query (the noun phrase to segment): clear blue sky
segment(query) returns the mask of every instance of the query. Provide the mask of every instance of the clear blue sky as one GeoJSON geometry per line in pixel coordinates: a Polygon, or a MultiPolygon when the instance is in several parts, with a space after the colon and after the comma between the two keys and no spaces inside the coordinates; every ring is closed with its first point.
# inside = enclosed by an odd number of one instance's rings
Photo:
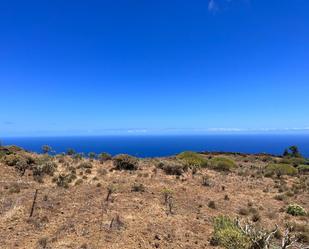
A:
{"type": "Polygon", "coordinates": [[[3,0],[0,5],[0,136],[65,135],[120,133],[150,133],[228,131],[302,129],[306,130],[309,124],[309,0],[161,0],[152,1],[120,0],[81,1],[77,0],[30,1],[3,0]]]}

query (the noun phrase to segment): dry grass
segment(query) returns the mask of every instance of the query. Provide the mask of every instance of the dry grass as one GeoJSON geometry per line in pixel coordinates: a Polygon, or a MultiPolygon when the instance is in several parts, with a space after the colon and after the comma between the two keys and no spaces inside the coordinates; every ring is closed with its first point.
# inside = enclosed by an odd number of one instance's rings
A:
{"type": "MultiPolygon", "coordinates": [[[[307,179],[301,181],[299,176],[281,176],[280,182],[275,178],[267,178],[260,174],[272,158],[265,159],[265,156],[219,155],[234,160],[238,166],[229,173],[216,171],[208,168],[201,168],[193,174],[191,169],[185,171],[180,175],[170,175],[158,166],[158,160],[148,159],[139,159],[139,166],[137,170],[115,170],[112,160],[102,161],[92,159],[90,171],[78,165],[88,165],[87,159],[77,162],[69,156],[50,159],[58,165],[53,177],[64,175],[74,175],[65,188],[56,185],[51,176],[44,176],[42,184],[34,180],[30,168],[22,175],[10,166],[0,163],[0,248],[72,248],[111,249],[164,248],[168,249],[193,248],[212,248],[209,242],[213,229],[212,224],[213,218],[221,214],[237,217],[239,213],[266,228],[272,228],[275,223],[284,228],[285,222],[295,223],[299,227],[308,226],[308,216],[294,217],[284,212],[288,203],[298,203],[309,211],[309,197],[308,188],[303,187],[307,179]],[[29,215],[35,189],[39,189],[33,216],[29,220],[29,215]],[[164,188],[172,191],[172,204],[165,203],[163,193],[164,188]],[[116,190],[106,199],[110,186],[116,186],[116,190]],[[294,189],[298,186],[298,193],[293,192],[293,197],[285,193],[294,189]],[[285,187],[279,195],[278,187],[283,182],[285,187]],[[173,205],[170,213],[168,205],[173,205]]],[[[178,165],[177,158],[159,158],[164,165],[178,165]]],[[[210,155],[203,155],[207,160],[210,155]]],[[[306,233],[309,229],[303,229],[306,233]]]]}

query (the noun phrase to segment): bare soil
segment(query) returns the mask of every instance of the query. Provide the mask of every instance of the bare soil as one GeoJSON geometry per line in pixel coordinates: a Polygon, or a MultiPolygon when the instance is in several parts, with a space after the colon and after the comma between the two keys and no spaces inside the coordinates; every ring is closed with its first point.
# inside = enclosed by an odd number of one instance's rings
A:
{"type": "MultiPolygon", "coordinates": [[[[75,162],[70,156],[63,156],[62,162],[56,157],[51,159],[59,165],[55,174],[68,171],[68,165],[75,167],[77,178],[66,188],[57,186],[52,180],[52,176],[44,176],[43,183],[34,181],[31,170],[26,170],[23,176],[13,167],[0,163],[0,248],[42,248],[63,249],[67,248],[102,249],[148,249],[157,248],[172,249],[213,248],[210,244],[213,228],[212,224],[213,218],[221,214],[238,217],[244,220],[251,220],[255,213],[259,215],[256,223],[268,229],[273,228],[277,223],[282,229],[287,222],[295,223],[308,228],[309,216],[295,217],[285,213],[286,206],[291,203],[297,203],[309,211],[309,196],[308,187],[299,187],[298,191],[293,191],[293,185],[300,184],[302,176],[286,176],[269,178],[257,173],[268,164],[264,156],[248,155],[224,155],[237,162],[238,168],[230,173],[216,171],[206,168],[200,169],[195,173],[189,170],[180,176],[168,175],[157,166],[157,161],[172,161],[176,158],[139,159],[139,169],[135,171],[113,170],[113,161],[109,160],[102,163],[97,160],[92,160],[92,168],[87,171],[76,166],[81,162],[75,162]],[[170,189],[172,197],[171,213],[164,199],[164,189],[170,189]],[[30,214],[36,188],[38,193],[31,218],[30,214]],[[201,181],[205,175],[209,178],[209,186],[204,186],[201,181]],[[106,201],[109,186],[114,188],[108,201],[106,201]],[[276,196],[289,192],[283,200],[277,200],[276,196]],[[145,187],[140,191],[131,187],[141,184],[145,187]],[[216,206],[209,205],[212,200],[216,206]],[[248,213],[240,210],[248,210],[248,213]]],[[[91,159],[80,159],[85,162],[91,159]]],[[[210,155],[204,155],[205,159],[210,155]]]]}

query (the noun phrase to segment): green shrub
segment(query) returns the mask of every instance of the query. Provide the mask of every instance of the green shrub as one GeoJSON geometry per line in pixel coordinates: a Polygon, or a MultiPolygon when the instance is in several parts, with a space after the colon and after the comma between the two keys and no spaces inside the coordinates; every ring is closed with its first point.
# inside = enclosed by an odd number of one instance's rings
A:
{"type": "Polygon", "coordinates": [[[195,168],[206,167],[207,165],[207,160],[203,158],[200,154],[194,152],[188,151],[184,152],[183,152],[178,155],[177,154],[177,159],[181,160],[184,164],[191,168],[195,168]]]}
{"type": "Polygon", "coordinates": [[[117,170],[137,170],[138,168],[138,159],[129,155],[125,154],[122,154],[118,155],[113,158],[113,162],[117,170]]]}
{"type": "Polygon", "coordinates": [[[269,164],[266,168],[266,175],[269,176],[276,174],[277,176],[286,175],[296,175],[298,172],[296,168],[288,164],[269,164]]]}
{"type": "Polygon", "coordinates": [[[282,159],[278,162],[284,164],[289,164],[295,166],[295,167],[299,165],[303,165],[307,162],[305,158],[299,157],[286,157],[282,159]]]}
{"type": "Polygon", "coordinates": [[[210,160],[210,167],[216,170],[221,171],[228,171],[232,170],[232,169],[237,167],[236,163],[232,160],[227,158],[221,157],[215,157],[210,160]]]}
{"type": "Polygon", "coordinates": [[[18,154],[8,154],[10,155],[5,155],[2,159],[3,162],[7,165],[13,167],[17,170],[21,172],[25,172],[26,169],[29,168],[32,163],[32,162],[30,159],[30,157],[23,156],[18,154]]]}
{"type": "Polygon", "coordinates": [[[71,156],[77,153],[76,152],[74,149],[70,148],[68,149],[67,150],[66,154],[71,156]]]}
{"type": "Polygon", "coordinates": [[[309,174],[309,165],[299,165],[297,168],[299,172],[300,173],[305,174],[309,174]]]}
{"type": "Polygon", "coordinates": [[[98,156],[98,158],[100,161],[101,162],[107,161],[112,159],[112,156],[110,154],[103,152],[104,153],[100,153],[98,156]]]}
{"type": "Polygon", "coordinates": [[[213,245],[219,245],[227,249],[249,249],[251,245],[250,238],[241,231],[237,226],[233,220],[226,216],[219,216],[214,219],[214,229],[213,236],[211,241],[213,245]]]}
{"type": "Polygon", "coordinates": [[[48,153],[52,151],[52,150],[51,146],[47,145],[43,145],[41,148],[43,153],[47,154],[48,153]]]}
{"type": "Polygon", "coordinates": [[[15,166],[19,161],[23,161],[25,159],[19,155],[15,154],[8,154],[10,155],[5,155],[2,160],[6,165],[11,166],[15,166]]]}
{"type": "Polygon", "coordinates": [[[291,215],[296,216],[303,216],[307,214],[306,210],[304,208],[297,204],[291,204],[287,207],[287,211],[286,212],[291,215]]]}
{"type": "Polygon", "coordinates": [[[0,146],[0,159],[6,155],[9,155],[11,153],[6,147],[0,146]]]}
{"type": "Polygon", "coordinates": [[[76,161],[80,161],[83,157],[84,155],[81,153],[77,153],[73,155],[73,157],[76,161]]]}
{"type": "Polygon", "coordinates": [[[14,153],[22,151],[24,151],[24,149],[15,145],[11,145],[9,146],[4,146],[11,152],[9,153],[14,153]]]}
{"type": "Polygon", "coordinates": [[[95,159],[97,156],[98,155],[94,152],[90,152],[89,154],[88,152],[88,157],[91,159],[95,159]]]}

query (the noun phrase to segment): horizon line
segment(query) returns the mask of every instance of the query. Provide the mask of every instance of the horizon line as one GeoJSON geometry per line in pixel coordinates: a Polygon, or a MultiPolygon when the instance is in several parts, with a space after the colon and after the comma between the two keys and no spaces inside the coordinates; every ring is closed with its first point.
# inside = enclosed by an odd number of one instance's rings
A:
{"type": "Polygon", "coordinates": [[[262,135],[283,134],[281,135],[294,134],[305,135],[309,134],[309,127],[302,128],[204,128],[197,128],[193,129],[189,128],[184,128],[148,129],[101,129],[82,131],[83,130],[78,130],[50,131],[37,131],[10,133],[8,132],[4,135],[0,135],[0,140],[1,138],[20,137],[67,137],[90,136],[131,136],[164,135],[238,135],[236,134],[243,135],[262,135]]]}

